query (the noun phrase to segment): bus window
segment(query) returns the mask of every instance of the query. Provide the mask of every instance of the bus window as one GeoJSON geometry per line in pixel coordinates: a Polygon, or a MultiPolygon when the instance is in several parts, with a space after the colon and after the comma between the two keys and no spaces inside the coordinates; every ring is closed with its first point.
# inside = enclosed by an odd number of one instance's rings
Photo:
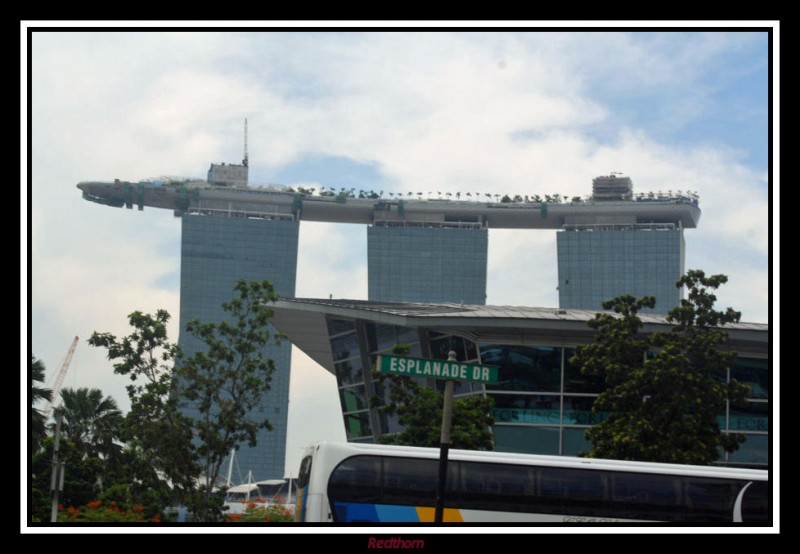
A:
{"type": "Polygon", "coordinates": [[[606,477],[603,472],[590,470],[576,469],[567,469],[551,467],[540,467],[539,472],[539,496],[550,513],[573,513],[575,509],[579,509],[582,516],[604,517],[606,504],[605,485],[606,477]]]}
{"type": "Polygon", "coordinates": [[[301,462],[298,478],[297,486],[301,488],[307,486],[309,481],[311,472],[312,458],[311,456],[306,456],[301,462]]]}
{"type": "Polygon", "coordinates": [[[695,477],[685,479],[685,500],[687,512],[687,521],[718,522],[731,522],[733,517],[733,511],[735,500],[744,483],[728,480],[724,481],[708,478],[695,477]]]}
{"type": "MultiPolygon", "coordinates": [[[[438,460],[429,459],[397,458],[384,458],[383,492],[384,497],[391,499],[393,504],[398,504],[416,506],[431,506],[435,504],[438,479],[438,460]]],[[[451,472],[448,472],[448,481],[452,483],[451,472]]]]}
{"type": "Polygon", "coordinates": [[[610,493],[609,512],[622,519],[645,519],[655,521],[666,521],[673,520],[683,512],[680,499],[682,481],[680,477],[675,476],[644,473],[612,473],[610,480],[610,493]]]}
{"type": "Polygon", "coordinates": [[[351,502],[376,502],[380,497],[381,459],[376,457],[366,456],[357,456],[345,460],[333,470],[328,483],[328,495],[331,501],[345,500],[351,502]]]}
{"type": "Polygon", "coordinates": [[[460,507],[482,510],[524,511],[535,491],[534,486],[534,472],[530,470],[532,476],[528,477],[529,469],[523,466],[477,463],[473,462],[460,462],[459,488],[457,495],[460,507]]]}

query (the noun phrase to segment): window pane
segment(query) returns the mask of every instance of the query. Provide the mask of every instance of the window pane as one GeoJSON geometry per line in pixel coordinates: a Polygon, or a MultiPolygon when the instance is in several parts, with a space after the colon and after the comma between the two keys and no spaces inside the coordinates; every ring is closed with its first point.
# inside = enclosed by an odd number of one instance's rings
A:
{"type": "Polygon", "coordinates": [[[358,356],[359,352],[356,334],[354,333],[332,340],[331,342],[333,357],[336,361],[358,356]]]}
{"type": "Polygon", "coordinates": [[[577,513],[583,516],[597,517],[606,515],[606,485],[607,477],[603,472],[588,470],[553,468],[541,467],[539,471],[539,491],[542,502],[554,513],[577,513]]]}
{"type": "Polygon", "coordinates": [[[589,452],[592,447],[592,443],[585,438],[586,428],[564,428],[562,434],[562,450],[561,454],[567,456],[576,456],[583,452],[589,452]]]}
{"type": "Polygon", "coordinates": [[[746,441],[734,452],[729,455],[729,461],[737,463],[758,464],[766,465],[768,462],[768,450],[769,444],[768,435],[751,435],[745,434],[746,441]]]}
{"type": "Polygon", "coordinates": [[[759,399],[769,399],[771,388],[771,374],[769,360],[763,359],[736,358],[731,365],[731,378],[736,380],[750,387],[748,398],[759,399]]]}
{"type": "Polygon", "coordinates": [[[741,488],[741,483],[702,478],[691,477],[693,478],[685,478],[685,503],[687,512],[686,521],[705,522],[731,522],[733,517],[733,509],[735,500],[741,488]]]}
{"type": "Polygon", "coordinates": [[[616,473],[611,476],[611,490],[609,507],[614,516],[627,519],[639,519],[659,521],[680,521],[683,516],[683,507],[681,503],[682,481],[681,477],[653,474],[616,473]]]}
{"type": "Polygon", "coordinates": [[[372,435],[371,426],[370,427],[368,412],[364,412],[362,413],[344,415],[345,428],[348,440],[369,435],[372,435]]]}
{"type": "Polygon", "coordinates": [[[343,412],[347,412],[368,409],[369,405],[365,388],[362,384],[358,386],[345,388],[339,390],[341,404],[343,412]]]}
{"type": "Polygon", "coordinates": [[[328,485],[328,494],[331,502],[343,501],[358,502],[375,502],[379,500],[381,476],[381,462],[379,458],[360,456],[345,460],[332,472],[328,485]]]}
{"type": "Polygon", "coordinates": [[[331,336],[340,334],[349,331],[355,331],[355,325],[354,321],[338,319],[329,317],[327,320],[328,327],[328,331],[331,336]]]}
{"type": "Polygon", "coordinates": [[[339,386],[359,383],[364,381],[361,369],[361,360],[357,358],[341,362],[335,364],[335,369],[337,378],[337,382],[339,386]]]}
{"type": "MultiPolygon", "coordinates": [[[[435,504],[438,475],[438,460],[432,459],[427,460],[402,458],[385,458],[384,463],[383,490],[384,498],[392,504],[399,504],[431,506],[435,504]]],[[[452,489],[453,478],[450,470],[448,474],[450,486],[448,488],[452,489]]]]}
{"type": "Polygon", "coordinates": [[[461,337],[451,336],[447,336],[442,338],[431,340],[430,345],[431,357],[434,359],[441,359],[445,360],[448,358],[448,354],[451,350],[455,352],[457,361],[464,361],[465,357],[464,341],[461,337]]]}
{"type": "Polygon", "coordinates": [[[533,423],[558,425],[560,420],[560,406],[559,397],[555,395],[520,395],[494,394],[495,408],[491,411],[497,423],[533,423]]]}
{"type": "Polygon", "coordinates": [[[528,468],[522,466],[460,462],[460,473],[458,497],[459,506],[465,509],[481,510],[526,511],[526,505],[532,501],[535,494],[536,473],[534,468],[528,468]]]}
{"type": "Polygon", "coordinates": [[[471,360],[476,361],[478,358],[478,352],[477,345],[473,342],[469,340],[464,340],[465,352],[465,360],[471,360]]]}
{"type": "Polygon", "coordinates": [[[480,349],[482,363],[499,366],[499,382],[486,387],[491,389],[510,390],[542,391],[560,392],[561,371],[561,348],[553,347],[530,347],[526,346],[482,345],[480,349]]]}
{"type": "Polygon", "coordinates": [[[743,406],[730,406],[730,429],[732,430],[768,432],[770,411],[768,402],[748,402],[743,406]]]}
{"type": "Polygon", "coordinates": [[[396,327],[397,335],[397,342],[403,344],[410,344],[414,343],[419,342],[419,333],[417,329],[412,328],[400,327],[396,327]]]}
{"type": "Polygon", "coordinates": [[[493,430],[496,451],[541,454],[558,454],[559,429],[555,427],[536,427],[524,426],[494,425],[493,430]]]}
{"type": "Polygon", "coordinates": [[[606,412],[593,412],[592,409],[596,397],[588,397],[564,396],[564,418],[563,423],[566,425],[574,424],[581,425],[594,425],[606,419],[610,413],[606,412]]]}
{"type": "Polygon", "coordinates": [[[390,325],[376,324],[374,327],[375,331],[376,351],[390,351],[392,347],[398,343],[396,337],[394,326],[390,325]]]}
{"type": "Polygon", "coordinates": [[[575,349],[571,348],[565,348],[565,361],[564,392],[593,393],[601,393],[605,388],[603,379],[597,376],[591,376],[583,375],[575,364],[571,363],[570,359],[575,353],[575,349]]]}

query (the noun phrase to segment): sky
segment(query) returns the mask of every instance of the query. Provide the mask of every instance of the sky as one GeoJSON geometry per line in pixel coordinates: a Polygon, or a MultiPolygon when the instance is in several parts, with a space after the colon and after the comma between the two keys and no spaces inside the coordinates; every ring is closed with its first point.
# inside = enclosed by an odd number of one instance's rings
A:
{"type": "MultiPolygon", "coordinates": [[[[393,192],[485,192],[505,194],[590,195],[592,178],[615,170],[632,177],[634,192],[691,190],[699,193],[702,215],[697,229],[686,230],[686,268],[726,274],[730,280],[718,293],[718,306],[736,308],[746,322],[770,322],[772,247],[770,202],[778,199],[778,183],[770,155],[770,116],[777,136],[777,102],[770,113],[770,39],[763,31],[701,29],[630,31],[483,30],[407,32],[332,31],[190,32],[179,30],[128,32],[43,28],[22,37],[23,109],[31,123],[21,122],[22,159],[21,233],[28,238],[21,246],[22,329],[21,364],[25,369],[31,353],[46,364],[48,385],[61,366],[74,335],[81,337],[63,386],[99,388],[127,411],[126,379],[114,374],[104,352],[85,343],[93,331],[128,334],[127,313],[165,309],[173,315],[169,336],[178,341],[180,220],[167,210],[116,209],[84,201],[76,185],[80,181],[141,180],[164,175],[204,178],[211,163],[239,163],[243,155],[243,121],[247,117],[250,183],[337,187],[393,192]]],[[[558,306],[555,231],[489,230],[487,304],[544,307],[558,306]]],[[[365,226],[302,222],[296,293],[297,297],[367,299],[366,236],[365,226]]],[[[293,352],[286,474],[296,474],[303,448],[315,440],[346,440],[334,377],[294,347],[293,352]]],[[[27,398],[25,379],[21,380],[21,398],[27,398]]]]}

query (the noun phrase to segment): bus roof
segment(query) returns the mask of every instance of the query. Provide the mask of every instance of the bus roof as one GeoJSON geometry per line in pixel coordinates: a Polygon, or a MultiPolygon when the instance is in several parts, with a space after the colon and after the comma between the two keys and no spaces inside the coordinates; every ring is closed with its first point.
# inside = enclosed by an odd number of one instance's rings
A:
{"type": "MultiPolygon", "coordinates": [[[[451,460],[491,463],[502,463],[522,465],[534,465],[636,472],[645,473],[666,473],[678,475],[689,475],[765,481],[769,479],[769,471],[744,468],[690,465],[574,457],[528,454],[450,449],[447,457],[451,460]]],[[[356,443],[342,443],[322,441],[308,446],[307,453],[323,449],[335,455],[345,457],[365,455],[390,456],[429,459],[439,459],[440,449],[434,448],[356,443]]]]}

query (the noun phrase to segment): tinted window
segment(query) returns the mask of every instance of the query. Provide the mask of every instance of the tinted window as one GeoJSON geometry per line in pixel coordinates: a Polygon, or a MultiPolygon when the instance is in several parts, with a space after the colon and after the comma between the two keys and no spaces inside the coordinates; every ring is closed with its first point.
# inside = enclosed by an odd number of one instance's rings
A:
{"type": "Polygon", "coordinates": [[[361,363],[360,359],[356,358],[355,359],[339,362],[335,364],[335,368],[337,379],[339,386],[343,386],[363,382],[363,374],[361,368],[361,363]]]}
{"type": "Polygon", "coordinates": [[[531,503],[531,499],[535,493],[535,469],[518,466],[497,466],[486,464],[466,462],[460,464],[460,472],[458,498],[460,507],[479,510],[526,511],[526,506],[531,503]]]}
{"type": "Polygon", "coordinates": [[[686,506],[686,520],[702,522],[731,522],[733,518],[733,509],[735,500],[743,484],[739,482],[732,482],[701,478],[687,478],[685,481],[684,498],[686,506]]]}
{"type": "Polygon", "coordinates": [[[639,519],[657,521],[673,521],[683,512],[680,499],[682,487],[682,481],[680,477],[646,474],[624,473],[612,474],[610,481],[610,490],[609,507],[614,516],[625,519],[639,519]]]}
{"type": "Polygon", "coordinates": [[[352,357],[358,356],[359,354],[357,339],[355,334],[349,334],[331,341],[334,360],[343,360],[352,357]]]}
{"type": "Polygon", "coordinates": [[[561,386],[561,349],[550,347],[538,347],[499,345],[481,345],[480,350],[482,364],[499,366],[499,379],[498,383],[487,385],[487,389],[538,391],[559,391],[561,386]]]}
{"type": "MultiPolygon", "coordinates": [[[[434,506],[438,479],[438,459],[386,458],[371,456],[357,456],[345,460],[333,471],[329,483],[328,494],[331,502],[343,502],[376,503],[414,506],[434,506]]],[[[448,494],[453,494],[457,462],[451,462],[448,469],[448,494]]]]}
{"type": "Polygon", "coordinates": [[[541,468],[539,489],[542,497],[563,500],[570,500],[580,503],[590,502],[599,503],[603,501],[605,496],[605,476],[603,472],[575,469],[541,468]]]}
{"type": "Polygon", "coordinates": [[[307,456],[302,459],[300,466],[298,478],[298,487],[304,487],[308,484],[310,477],[312,462],[312,456],[307,456]]]}
{"type": "Polygon", "coordinates": [[[374,457],[361,456],[350,458],[341,463],[331,474],[328,487],[328,495],[331,502],[343,501],[362,502],[377,502],[380,498],[381,459],[374,457]]]}
{"type": "Polygon", "coordinates": [[[353,321],[348,320],[344,320],[332,318],[328,318],[327,323],[328,323],[329,335],[333,336],[349,331],[355,330],[355,325],[353,321]]]}

